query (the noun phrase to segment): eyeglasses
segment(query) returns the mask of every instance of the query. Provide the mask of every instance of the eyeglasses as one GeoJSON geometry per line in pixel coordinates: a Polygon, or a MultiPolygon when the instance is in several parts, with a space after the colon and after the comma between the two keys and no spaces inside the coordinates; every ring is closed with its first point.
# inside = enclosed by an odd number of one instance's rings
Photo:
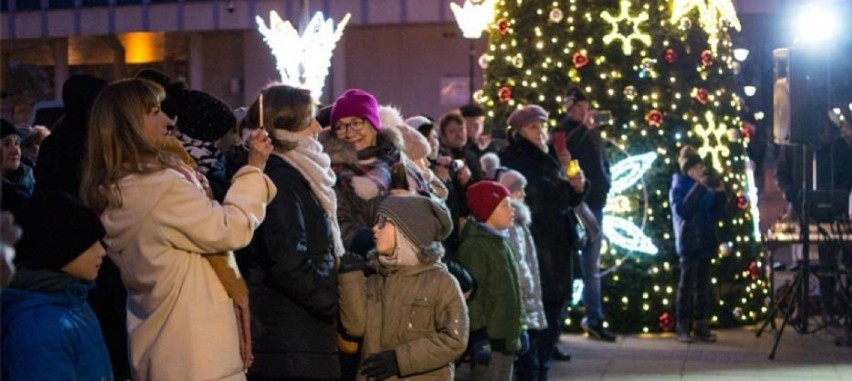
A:
{"type": "Polygon", "coordinates": [[[345,133],[347,129],[350,129],[357,132],[363,130],[366,123],[363,119],[356,118],[351,121],[347,123],[340,122],[335,125],[335,133],[345,133]]]}
{"type": "Polygon", "coordinates": [[[389,218],[385,216],[379,216],[376,221],[375,225],[379,230],[384,229],[387,223],[393,223],[393,221],[389,218]]]}

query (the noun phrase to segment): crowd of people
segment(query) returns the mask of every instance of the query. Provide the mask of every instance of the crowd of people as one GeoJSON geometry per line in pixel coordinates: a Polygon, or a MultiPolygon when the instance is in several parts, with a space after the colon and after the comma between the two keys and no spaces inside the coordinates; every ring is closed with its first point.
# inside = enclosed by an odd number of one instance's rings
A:
{"type": "MultiPolygon", "coordinates": [[[[263,89],[248,107],[236,109],[157,70],[142,70],[133,78],[111,82],[88,75],[72,75],[62,87],[66,115],[39,139],[29,160],[21,152],[21,130],[3,121],[3,207],[20,227],[4,214],[4,241],[17,242],[14,266],[4,266],[2,379],[266,380],[453,379],[455,366],[469,362],[474,380],[547,380],[553,360],[570,360],[557,346],[576,271],[584,281],[582,327],[592,338],[612,342],[617,337],[605,328],[599,274],[604,206],[611,182],[604,142],[590,120],[590,101],[578,87],[563,94],[566,118],[550,131],[548,110],[533,104],[519,106],[509,117],[506,139],[494,137],[483,108],[471,103],[435,119],[425,115],[403,115],[362,89],[349,89],[327,107],[315,105],[308,91],[274,83],[263,89]],[[584,240],[575,233],[580,223],[589,234],[584,240]]],[[[691,232],[714,218],[724,185],[710,181],[698,156],[685,150],[672,190],[672,205],[683,274],[678,299],[678,338],[715,340],[706,323],[707,253],[715,236],[707,232],[691,232]]]]}

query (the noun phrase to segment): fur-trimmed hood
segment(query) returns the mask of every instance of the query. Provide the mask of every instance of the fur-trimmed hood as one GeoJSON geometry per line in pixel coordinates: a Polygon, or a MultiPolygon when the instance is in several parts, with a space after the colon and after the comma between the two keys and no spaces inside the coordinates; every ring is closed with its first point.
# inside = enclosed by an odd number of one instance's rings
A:
{"type": "Polygon", "coordinates": [[[532,221],[531,218],[531,212],[528,205],[526,204],[524,200],[518,200],[514,198],[510,198],[510,204],[514,207],[515,211],[515,222],[524,226],[530,226],[532,221]]]}

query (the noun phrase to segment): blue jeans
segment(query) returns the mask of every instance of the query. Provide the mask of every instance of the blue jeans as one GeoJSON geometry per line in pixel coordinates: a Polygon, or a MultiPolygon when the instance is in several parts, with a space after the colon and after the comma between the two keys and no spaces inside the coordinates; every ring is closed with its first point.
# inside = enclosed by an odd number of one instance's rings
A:
{"type": "MultiPolygon", "coordinates": [[[[599,234],[589,236],[587,245],[583,249],[580,254],[580,264],[584,286],[582,298],[585,309],[585,315],[589,325],[595,325],[605,319],[602,303],[600,271],[600,259],[603,234],[601,228],[599,234]]],[[[599,225],[603,227],[603,211],[600,209],[591,209],[599,225]]]]}

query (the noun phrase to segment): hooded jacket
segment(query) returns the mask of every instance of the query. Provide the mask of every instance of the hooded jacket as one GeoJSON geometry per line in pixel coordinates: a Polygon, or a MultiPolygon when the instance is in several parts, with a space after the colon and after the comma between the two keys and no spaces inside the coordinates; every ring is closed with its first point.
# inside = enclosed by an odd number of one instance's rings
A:
{"type": "Polygon", "coordinates": [[[222,206],[215,202],[177,171],[168,169],[146,174],[127,175],[119,181],[123,206],[106,210],[101,217],[107,232],[106,241],[113,250],[109,254],[120,270],[128,295],[127,313],[128,345],[133,380],[245,380],[239,349],[239,340],[233,304],[209,263],[202,257],[202,253],[219,253],[244,247],[251,241],[254,230],[264,219],[266,205],[276,193],[276,188],[258,168],[247,166],[236,173],[222,206]]]}
{"type": "MultiPolygon", "coordinates": [[[[341,274],[339,284],[341,323],[347,334],[364,338],[362,346],[362,360],[374,354],[388,350],[395,352],[401,378],[392,377],[387,380],[452,380],[454,376],[454,361],[466,350],[468,337],[468,312],[459,285],[443,264],[436,262],[426,263],[421,262],[413,266],[387,266],[380,264],[376,273],[367,277],[360,270],[341,274]]],[[[416,262],[414,250],[399,249],[399,256],[409,256],[404,262],[416,262]]],[[[366,380],[359,373],[358,380],[366,380]]]]}
{"type": "Polygon", "coordinates": [[[459,262],[469,270],[477,285],[475,292],[468,301],[470,312],[470,328],[471,332],[484,330],[492,344],[492,350],[497,350],[494,343],[503,346],[502,350],[513,352],[521,348],[519,339],[524,321],[517,264],[511,249],[504,238],[487,231],[482,225],[471,218],[466,222],[462,232],[462,243],[458,250],[459,262]]]}
{"type": "Polygon", "coordinates": [[[21,380],[113,380],[110,360],[96,316],[86,301],[87,294],[94,284],[83,282],[63,273],[43,270],[29,271],[21,268],[13,285],[4,289],[2,295],[2,368],[2,379],[10,381],[21,380]],[[21,285],[23,278],[30,278],[29,286],[21,285]],[[46,289],[45,284],[51,284],[51,290],[46,289]],[[43,278],[38,281],[34,277],[43,278]]]}
{"type": "Polygon", "coordinates": [[[515,209],[515,220],[513,225],[508,231],[509,235],[507,241],[512,250],[518,265],[518,272],[524,312],[524,318],[527,328],[533,330],[539,330],[547,328],[547,324],[542,299],[542,290],[540,280],[540,273],[535,243],[529,227],[532,221],[529,207],[522,201],[512,199],[512,204],[515,209]]]}

